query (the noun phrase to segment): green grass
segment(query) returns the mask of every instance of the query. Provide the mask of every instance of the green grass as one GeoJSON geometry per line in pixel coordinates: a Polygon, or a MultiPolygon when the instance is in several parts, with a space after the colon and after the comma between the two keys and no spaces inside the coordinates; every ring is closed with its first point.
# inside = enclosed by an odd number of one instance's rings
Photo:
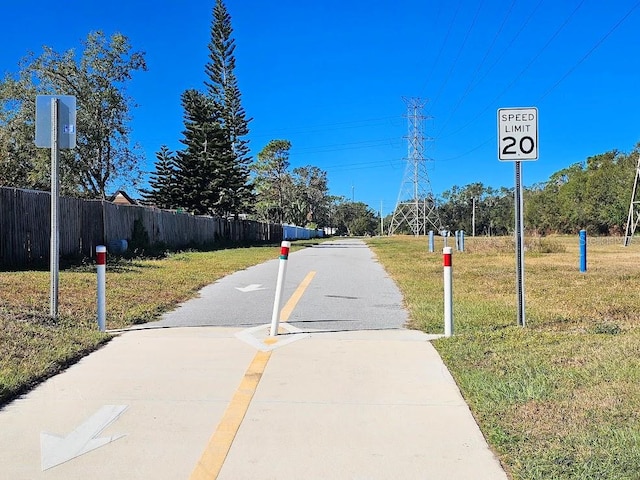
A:
{"type": "MultiPolygon", "coordinates": [[[[82,265],[61,270],[59,280],[59,316],[56,323],[49,318],[49,271],[22,271],[0,272],[0,406],[65,368],[108,341],[112,336],[97,331],[96,274],[94,265],[82,265]]],[[[136,259],[130,260],[110,258],[107,265],[107,329],[119,329],[157,319],[159,315],[176,307],[179,303],[195,296],[199,289],[231,273],[278,257],[279,246],[232,248],[208,252],[189,252],[173,254],[161,259],[136,259]]],[[[292,246],[292,250],[299,249],[312,242],[297,241],[292,246]]]]}
{"type": "MultiPolygon", "coordinates": [[[[515,257],[512,239],[467,238],[465,253],[454,253],[453,276],[455,336],[438,340],[434,344],[453,375],[487,439],[513,479],[640,479],[640,298],[637,293],[640,276],[640,246],[636,243],[624,249],[621,241],[589,244],[587,273],[578,272],[578,238],[554,237],[549,239],[528,239],[525,259],[527,328],[516,326],[515,257]]],[[[428,254],[424,239],[394,237],[373,239],[369,242],[379,259],[404,293],[414,327],[433,333],[443,332],[442,254],[428,254]]]]}

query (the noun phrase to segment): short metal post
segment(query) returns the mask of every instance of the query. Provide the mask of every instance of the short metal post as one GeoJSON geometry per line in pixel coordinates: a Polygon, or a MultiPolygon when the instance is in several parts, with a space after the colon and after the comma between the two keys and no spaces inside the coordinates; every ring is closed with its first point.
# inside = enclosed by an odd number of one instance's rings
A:
{"type": "Polygon", "coordinates": [[[465,234],[464,230],[460,230],[459,233],[459,246],[460,246],[459,250],[460,252],[464,252],[465,248],[465,243],[464,245],[465,239],[465,234]]]}
{"type": "Polygon", "coordinates": [[[451,337],[453,334],[453,305],[452,282],[452,247],[445,247],[443,250],[444,284],[444,325],[445,337],[451,337]]]}
{"type": "Polygon", "coordinates": [[[281,244],[279,268],[278,273],[274,304],[272,314],[272,319],[270,332],[270,336],[276,336],[278,333],[282,293],[286,272],[286,268],[291,242],[287,241],[283,241],[281,244]]]}
{"type": "Polygon", "coordinates": [[[99,331],[104,332],[106,323],[106,252],[107,250],[105,246],[101,245],[96,247],[97,280],[97,320],[99,331]]]}
{"type": "Polygon", "coordinates": [[[580,244],[580,272],[587,272],[587,234],[586,230],[580,230],[579,234],[580,244]]]}
{"type": "Polygon", "coordinates": [[[434,231],[430,230],[429,233],[429,253],[433,253],[435,249],[434,243],[434,231]]]}

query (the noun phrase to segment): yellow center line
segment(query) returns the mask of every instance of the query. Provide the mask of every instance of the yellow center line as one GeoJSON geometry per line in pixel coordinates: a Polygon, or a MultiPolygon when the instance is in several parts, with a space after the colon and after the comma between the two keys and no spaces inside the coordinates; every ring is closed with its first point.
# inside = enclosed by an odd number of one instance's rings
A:
{"type": "MultiPolygon", "coordinates": [[[[272,351],[264,352],[258,351],[248,368],[239,386],[225,412],[216,430],[210,438],[206,447],[191,475],[189,480],[215,480],[218,476],[241,424],[268,363],[272,351]]],[[[290,315],[315,275],[316,271],[311,271],[300,284],[281,311],[281,321],[287,321],[290,315]]]]}
{"type": "Polygon", "coordinates": [[[287,322],[291,314],[298,302],[313,279],[317,273],[314,271],[310,271],[299,285],[290,298],[286,304],[281,310],[280,319],[281,322],[287,322]]]}

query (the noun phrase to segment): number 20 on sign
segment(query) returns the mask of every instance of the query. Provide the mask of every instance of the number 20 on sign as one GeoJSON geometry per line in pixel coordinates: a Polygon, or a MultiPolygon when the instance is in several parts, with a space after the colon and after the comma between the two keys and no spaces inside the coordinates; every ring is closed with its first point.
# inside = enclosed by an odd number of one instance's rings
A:
{"type": "Polygon", "coordinates": [[[498,109],[498,152],[499,160],[504,161],[538,160],[538,113],[537,108],[533,107],[528,108],[504,108],[498,109]]]}

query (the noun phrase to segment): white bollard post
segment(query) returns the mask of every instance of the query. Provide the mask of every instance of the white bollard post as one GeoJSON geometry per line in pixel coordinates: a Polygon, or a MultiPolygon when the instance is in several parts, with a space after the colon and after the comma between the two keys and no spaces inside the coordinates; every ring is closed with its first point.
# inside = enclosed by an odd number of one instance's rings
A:
{"type": "Polygon", "coordinates": [[[281,304],[282,292],[285,278],[287,261],[291,242],[287,241],[281,242],[280,259],[277,282],[272,317],[270,336],[276,336],[278,332],[281,304]]]}
{"type": "Polygon", "coordinates": [[[97,319],[99,331],[104,332],[105,330],[106,316],[106,252],[107,250],[105,246],[100,245],[96,247],[97,278],[97,319]]]}
{"type": "Polygon", "coordinates": [[[443,252],[444,280],[444,325],[445,337],[451,337],[453,334],[453,305],[452,282],[452,247],[444,247],[443,252]]]}

